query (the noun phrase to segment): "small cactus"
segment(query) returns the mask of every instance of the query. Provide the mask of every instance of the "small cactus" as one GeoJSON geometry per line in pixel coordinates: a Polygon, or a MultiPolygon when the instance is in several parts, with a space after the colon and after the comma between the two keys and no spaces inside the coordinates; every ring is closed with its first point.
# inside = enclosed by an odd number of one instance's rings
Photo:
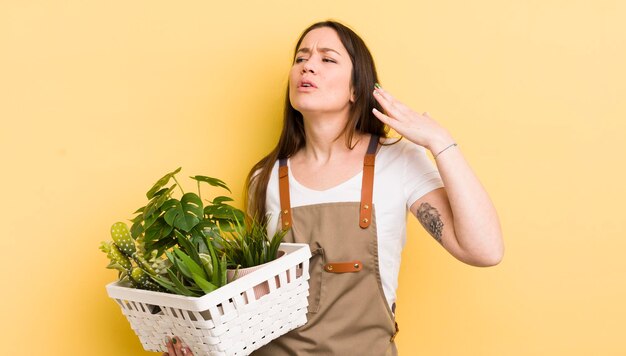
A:
{"type": "Polygon", "coordinates": [[[152,281],[150,277],[145,271],[138,267],[134,267],[131,274],[131,278],[138,284],[142,286],[145,289],[155,291],[164,291],[159,285],[152,281]]]}
{"type": "Polygon", "coordinates": [[[130,234],[130,232],[126,224],[122,222],[118,222],[113,224],[111,228],[111,235],[115,243],[118,247],[127,257],[132,257],[137,253],[135,243],[130,234]]]}
{"type": "Polygon", "coordinates": [[[138,288],[156,291],[163,291],[165,290],[152,280],[151,276],[156,276],[158,270],[161,274],[165,274],[169,264],[169,260],[157,259],[154,254],[150,257],[148,262],[139,252],[145,251],[142,245],[136,246],[135,242],[130,235],[127,225],[122,222],[117,222],[111,228],[111,235],[114,242],[102,242],[99,249],[106,253],[111,262],[106,268],[116,269],[120,272],[119,277],[120,281],[128,281],[133,287],[138,288]],[[135,261],[138,266],[134,266],[132,261],[135,261]]]}
{"type": "Polygon", "coordinates": [[[107,253],[107,257],[109,258],[111,262],[108,267],[120,270],[120,272],[129,271],[132,269],[132,264],[128,258],[122,253],[114,243],[106,242],[102,242],[100,248],[103,252],[107,253]]]}
{"type": "Polygon", "coordinates": [[[144,270],[153,275],[157,274],[152,267],[144,258],[144,257],[137,253],[137,249],[135,242],[132,238],[128,226],[122,222],[118,222],[113,224],[111,228],[111,235],[113,239],[114,243],[120,250],[123,253],[128,257],[134,259],[144,270]]]}

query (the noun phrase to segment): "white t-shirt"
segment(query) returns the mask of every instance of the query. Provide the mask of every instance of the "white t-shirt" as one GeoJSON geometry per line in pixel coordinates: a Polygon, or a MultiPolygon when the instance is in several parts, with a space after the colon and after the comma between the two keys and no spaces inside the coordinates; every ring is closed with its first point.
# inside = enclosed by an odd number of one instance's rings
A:
{"type": "MultiPolygon", "coordinates": [[[[435,189],[443,187],[443,183],[436,167],[426,154],[426,149],[402,138],[398,143],[381,147],[376,156],[373,195],[378,242],[379,266],[383,290],[390,308],[395,301],[401,258],[401,253],[406,241],[406,224],[410,206],[422,196],[435,189]]],[[[359,174],[340,184],[324,191],[312,190],[302,185],[294,179],[293,174],[289,175],[291,207],[337,202],[360,202],[361,195],[362,171],[359,174]]],[[[266,212],[271,215],[268,227],[270,237],[278,228],[278,218],[280,210],[278,175],[278,161],[273,168],[268,184],[266,203],[266,212]]],[[[394,142],[398,139],[387,139],[386,143],[394,142]]]]}

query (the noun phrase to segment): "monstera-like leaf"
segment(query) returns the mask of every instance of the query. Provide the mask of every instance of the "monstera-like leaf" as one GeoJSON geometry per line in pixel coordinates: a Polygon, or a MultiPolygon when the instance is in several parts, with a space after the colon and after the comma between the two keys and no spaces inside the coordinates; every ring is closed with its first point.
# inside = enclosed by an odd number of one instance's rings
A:
{"type": "Polygon", "coordinates": [[[194,176],[189,177],[199,182],[204,182],[217,187],[221,187],[229,191],[230,193],[230,190],[226,184],[226,183],[221,180],[216,178],[198,175],[194,176]]]}
{"type": "Polygon", "coordinates": [[[163,217],[159,217],[145,232],[144,239],[146,244],[151,243],[169,235],[173,231],[173,227],[167,223],[163,217]]]}
{"type": "Polygon", "coordinates": [[[153,186],[146,194],[147,198],[151,199],[155,196],[157,192],[161,191],[162,189],[170,180],[172,178],[181,170],[181,166],[175,170],[165,175],[156,182],[153,186]]]}
{"type": "Polygon", "coordinates": [[[244,213],[227,203],[234,200],[228,196],[220,196],[204,200],[201,194],[201,184],[222,188],[230,192],[228,186],[220,179],[199,175],[190,177],[196,184],[198,189],[197,193],[186,193],[177,178],[182,168],[177,168],[161,177],[146,193],[147,203],[134,212],[135,217],[131,219],[132,225],[129,230],[125,224],[112,232],[113,242],[104,242],[101,248],[111,260],[109,267],[118,270],[118,279],[130,282],[133,287],[154,290],[166,290],[167,292],[190,296],[200,296],[210,292],[226,284],[227,258],[207,232],[232,231],[234,226],[243,222],[244,213]],[[131,251],[134,245],[137,251],[131,251]],[[178,189],[183,196],[178,195],[178,189]]]}
{"type": "Polygon", "coordinates": [[[164,218],[169,225],[181,230],[188,232],[196,225],[198,224],[203,217],[204,212],[201,199],[195,193],[187,193],[182,196],[180,201],[176,199],[170,199],[164,203],[162,208],[165,211],[164,218]]]}

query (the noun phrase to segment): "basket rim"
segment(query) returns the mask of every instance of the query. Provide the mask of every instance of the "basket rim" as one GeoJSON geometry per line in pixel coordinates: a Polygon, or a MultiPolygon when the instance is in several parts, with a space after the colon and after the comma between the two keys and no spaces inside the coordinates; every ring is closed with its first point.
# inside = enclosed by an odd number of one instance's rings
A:
{"type": "MultiPolygon", "coordinates": [[[[276,275],[310,258],[311,252],[308,243],[281,243],[279,248],[285,251],[285,255],[280,258],[267,263],[257,271],[265,271],[266,273],[253,273],[242,276],[210,293],[200,297],[193,297],[133,288],[119,281],[115,281],[106,285],[108,296],[114,299],[119,299],[181,309],[198,312],[207,310],[211,307],[218,305],[267,280],[267,273],[276,275]]],[[[302,278],[308,279],[308,271],[304,271],[302,278]]]]}

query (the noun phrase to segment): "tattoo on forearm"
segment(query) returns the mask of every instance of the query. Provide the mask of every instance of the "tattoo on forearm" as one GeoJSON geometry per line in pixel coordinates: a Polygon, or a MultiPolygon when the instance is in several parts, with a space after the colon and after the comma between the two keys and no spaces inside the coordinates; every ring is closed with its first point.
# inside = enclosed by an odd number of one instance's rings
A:
{"type": "Polygon", "coordinates": [[[420,222],[425,229],[434,237],[437,242],[442,243],[442,232],[444,224],[441,220],[440,215],[436,209],[427,203],[422,203],[419,207],[417,211],[417,217],[420,222]]]}

